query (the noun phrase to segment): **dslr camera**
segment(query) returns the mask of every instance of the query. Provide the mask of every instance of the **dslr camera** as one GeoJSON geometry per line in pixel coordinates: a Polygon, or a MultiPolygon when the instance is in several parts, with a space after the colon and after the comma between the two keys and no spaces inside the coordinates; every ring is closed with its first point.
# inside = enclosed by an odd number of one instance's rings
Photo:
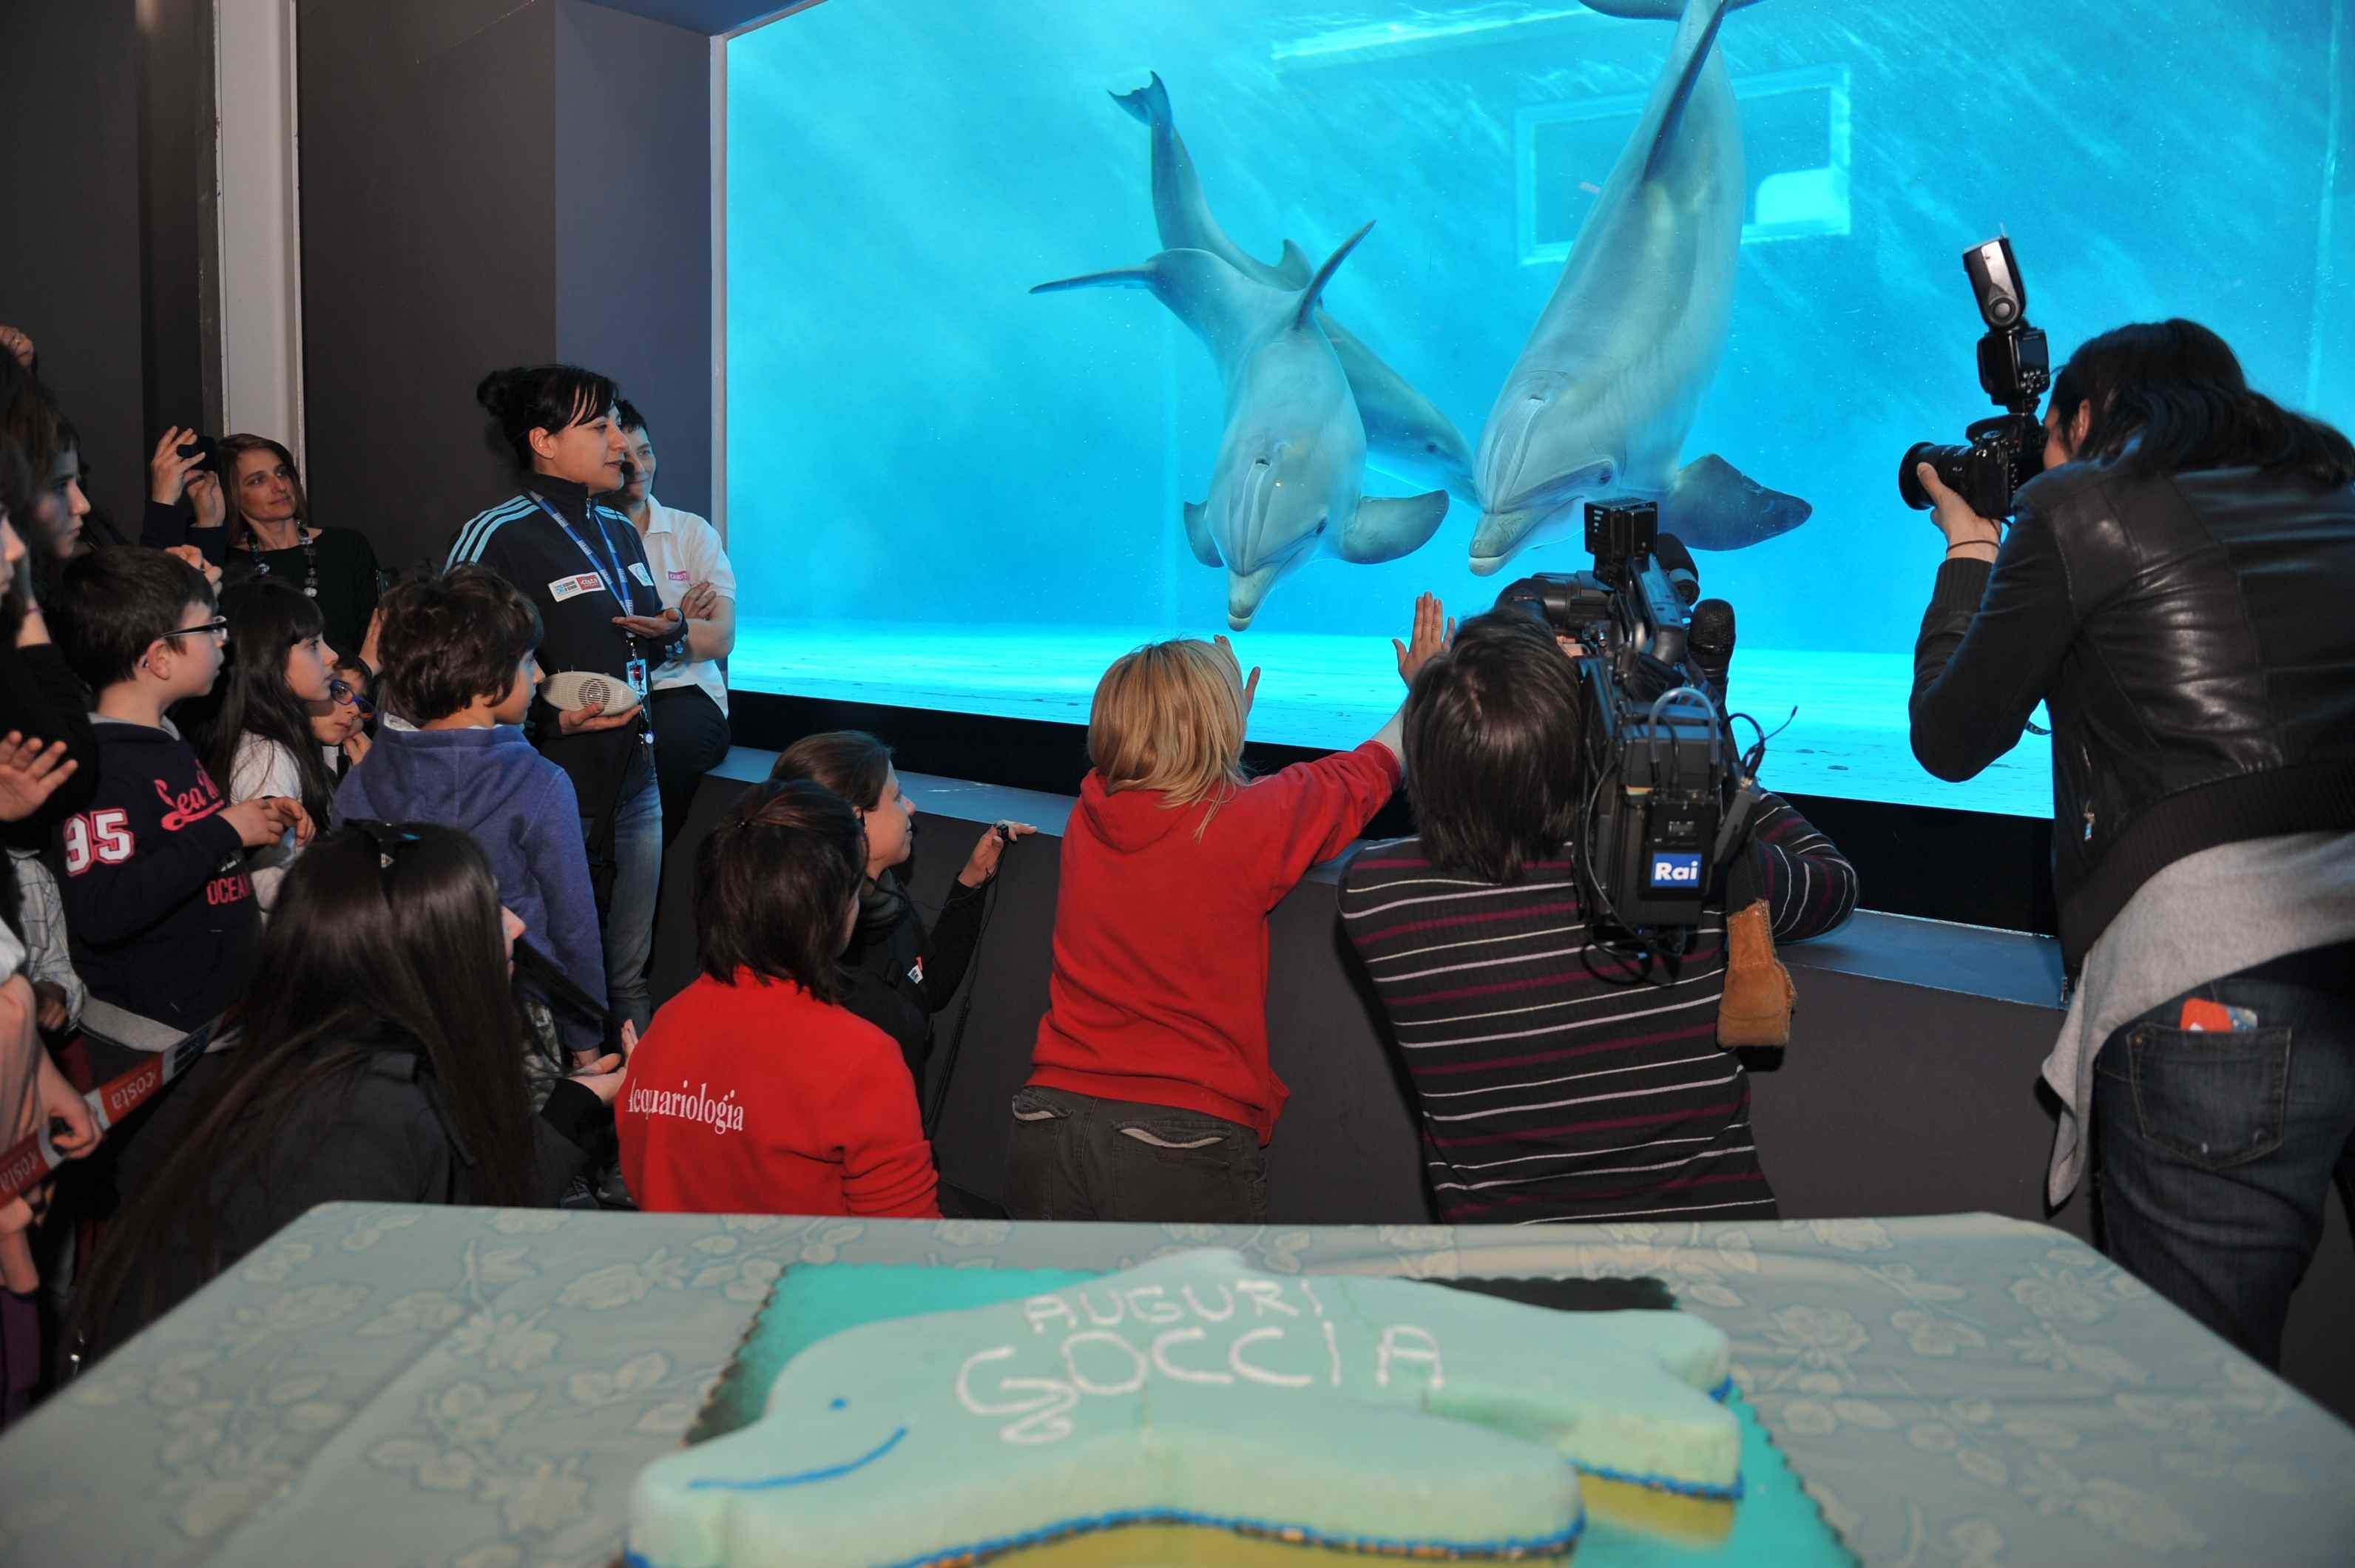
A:
{"type": "Polygon", "coordinates": [[[1724,677],[1732,645],[1732,614],[1721,600],[1689,606],[1699,586],[1681,542],[1657,533],[1656,505],[1648,500],[1590,502],[1585,510],[1586,545],[1597,562],[1591,572],[1533,574],[1501,592],[1495,607],[1530,614],[1583,648],[1575,662],[1580,695],[1581,763],[1573,785],[1580,806],[1572,857],[1582,902],[1595,929],[1682,952],[1717,881],[1716,870],[1738,843],[1755,797],[1721,709],[1724,677]]]}
{"type": "Polygon", "coordinates": [[[1915,465],[1925,462],[1984,518],[2008,517],[2015,510],[2014,493],[2042,471],[2045,431],[2037,415],[2038,405],[2051,383],[2047,336],[2026,321],[2027,296],[2009,238],[1999,237],[1966,250],[1963,258],[1987,331],[1977,343],[1978,375],[1984,391],[2007,412],[1967,425],[1966,444],[1916,443],[1906,452],[1898,475],[1901,497],[1911,507],[1928,510],[1934,503],[1915,476],[1915,465]]]}

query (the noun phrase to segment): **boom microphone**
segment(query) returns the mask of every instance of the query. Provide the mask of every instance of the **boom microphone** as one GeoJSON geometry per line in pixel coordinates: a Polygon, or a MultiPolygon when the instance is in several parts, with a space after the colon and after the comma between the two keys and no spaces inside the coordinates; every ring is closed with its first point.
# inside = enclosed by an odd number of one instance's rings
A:
{"type": "Polygon", "coordinates": [[[1702,600],[1693,607],[1687,632],[1687,653],[1693,668],[1705,678],[1710,695],[1722,711],[1725,706],[1728,675],[1736,640],[1735,613],[1731,604],[1722,599],[1702,600]]]}
{"type": "Polygon", "coordinates": [[[1664,532],[1657,535],[1651,548],[1652,559],[1662,570],[1674,592],[1685,604],[1692,604],[1699,595],[1698,568],[1689,551],[1675,535],[1664,532]]]}

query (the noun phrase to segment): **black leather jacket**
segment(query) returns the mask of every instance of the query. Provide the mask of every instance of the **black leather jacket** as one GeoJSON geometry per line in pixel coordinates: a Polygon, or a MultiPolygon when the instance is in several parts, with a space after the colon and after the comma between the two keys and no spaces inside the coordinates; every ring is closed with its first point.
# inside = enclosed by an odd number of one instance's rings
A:
{"type": "Polygon", "coordinates": [[[2019,511],[1994,565],[1954,560],[1943,565],[1918,640],[1910,720],[1916,759],[1939,778],[1966,780],[2013,746],[2040,699],[2051,715],[2056,827],[2052,858],[2065,961],[2071,971],[2145,880],[2174,860],[2215,845],[2293,832],[2355,828],[2355,486],[2328,491],[2243,468],[2139,476],[2079,462],[2048,472],[2020,492],[2019,511]]]}

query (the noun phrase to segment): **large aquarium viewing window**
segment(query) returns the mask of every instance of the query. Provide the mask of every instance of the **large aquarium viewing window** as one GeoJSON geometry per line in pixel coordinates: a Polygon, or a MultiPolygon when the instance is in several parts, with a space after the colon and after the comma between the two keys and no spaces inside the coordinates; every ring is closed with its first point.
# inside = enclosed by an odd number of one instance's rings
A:
{"type": "Polygon", "coordinates": [[[1905,728],[1913,641],[1942,551],[1935,529],[1896,493],[1901,454],[1998,411],[1978,387],[1966,247],[2009,233],[2056,365],[2085,336],[2128,321],[2184,315],[2222,332],[2263,392],[2355,426],[2344,356],[2355,325],[2355,228],[2342,219],[2350,131],[2328,0],[2187,0],[2162,7],[1764,0],[1728,11],[1679,97],[1663,89],[1690,36],[1669,0],[1519,4],[1167,0],[825,0],[726,45],[726,513],[742,611],[730,682],[741,689],[1081,723],[1104,665],[1143,640],[1226,633],[1263,674],[1252,736],[1312,748],[1355,745],[1400,699],[1391,645],[1424,589],[1469,615],[1518,577],[1593,564],[1561,521],[1582,497],[1658,493],[1663,526],[1696,545],[1701,589],[1739,613],[1732,704],[1774,729],[1765,782],[1782,791],[2044,816],[2051,809],[2046,742],[2035,732],[1971,784],[1941,784],[1913,763],[1905,728]]]}

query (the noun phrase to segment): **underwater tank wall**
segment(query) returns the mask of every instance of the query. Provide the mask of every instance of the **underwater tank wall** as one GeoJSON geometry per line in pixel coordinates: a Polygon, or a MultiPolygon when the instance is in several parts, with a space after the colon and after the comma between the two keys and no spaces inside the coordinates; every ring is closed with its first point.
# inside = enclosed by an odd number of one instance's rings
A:
{"type": "MultiPolygon", "coordinates": [[[[1369,220],[1321,304],[1479,450],[1485,425],[1583,229],[1619,195],[1611,179],[1681,35],[1677,22],[1607,16],[1569,1],[1319,8],[1259,0],[827,0],[727,45],[727,501],[742,624],[730,679],[741,688],[1083,722],[1095,676],[1137,641],[1227,629],[1230,574],[1198,559],[1183,507],[1213,496],[1229,408],[1220,364],[1154,291],[1126,286],[1032,294],[1039,283],[1142,264],[1158,250],[1152,129],[1116,100],[1159,78],[1209,210],[1243,256],[1276,269],[1288,239],[1313,269],[1369,220]]],[[[2189,0],[2159,10],[1993,0],[1963,13],[1923,0],[1762,0],[1730,11],[1713,39],[1739,115],[1740,210],[1721,347],[1563,394],[1644,405],[1625,420],[1689,464],[1707,453],[1813,509],[1800,527],[1698,557],[1703,589],[1739,611],[1733,705],[1779,724],[1765,778],[1781,790],[2043,816],[2051,809],[2046,750],[2034,733],[1972,784],[1940,784],[1913,763],[1904,731],[1912,641],[1940,553],[1927,517],[1898,502],[1899,455],[1996,411],[1977,386],[1965,246],[2009,231],[2056,362],[2086,336],[2128,320],[2187,315],[2223,333],[2260,389],[2346,426],[2355,415],[2331,350],[2355,324],[2355,231],[2330,224],[2347,131],[2339,0],[2189,0]]],[[[1479,508],[1460,494],[1426,543],[1379,565],[1318,558],[1275,580],[1236,646],[1266,670],[1252,723],[1259,740],[1344,747],[1371,732],[1400,695],[1388,643],[1424,588],[1469,614],[1519,574],[1591,565],[1574,538],[1524,550],[1491,577],[1470,570],[1479,508]]],[[[1569,314],[1646,332],[1710,335],[1711,235],[1700,234],[1687,272],[1601,256],[1569,314]]],[[[1435,483],[1367,468],[1366,495],[1407,497],[1435,483]]],[[[1268,293],[1233,308],[1257,325],[1268,293]]]]}

